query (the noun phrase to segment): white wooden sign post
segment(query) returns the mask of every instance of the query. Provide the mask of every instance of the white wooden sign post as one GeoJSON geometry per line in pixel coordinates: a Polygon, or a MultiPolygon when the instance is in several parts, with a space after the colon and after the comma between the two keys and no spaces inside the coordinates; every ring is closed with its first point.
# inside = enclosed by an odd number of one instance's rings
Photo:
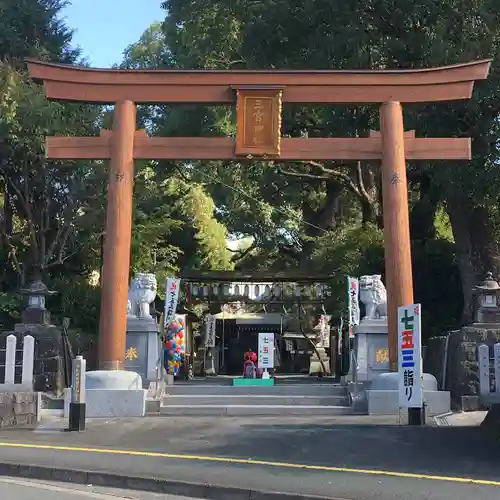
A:
{"type": "Polygon", "coordinates": [[[399,408],[408,408],[408,421],[409,425],[423,425],[425,417],[423,410],[423,390],[422,385],[423,371],[421,339],[421,304],[413,304],[406,306],[398,307],[398,360],[399,368],[398,372],[399,376],[399,408]]]}
{"type": "Polygon", "coordinates": [[[268,370],[274,368],[274,333],[265,333],[259,332],[258,339],[258,365],[259,369],[263,369],[262,379],[269,379],[270,377],[268,370]]]}

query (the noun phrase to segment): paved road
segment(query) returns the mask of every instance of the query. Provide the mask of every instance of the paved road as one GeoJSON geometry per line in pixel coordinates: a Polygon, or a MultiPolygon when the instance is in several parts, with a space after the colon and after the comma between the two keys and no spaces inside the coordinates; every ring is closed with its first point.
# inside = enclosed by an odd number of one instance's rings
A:
{"type": "Polygon", "coordinates": [[[148,417],[140,419],[96,419],[89,422],[87,430],[80,434],[60,432],[68,423],[60,422],[36,432],[0,430],[0,441],[14,441],[86,447],[103,447],[177,454],[185,454],[288,462],[339,467],[370,469],[437,475],[471,477],[500,480],[500,445],[478,427],[428,427],[420,428],[396,425],[397,419],[341,416],[335,417],[289,417],[282,419],[276,417],[250,418],[235,417],[207,418],[180,418],[148,417]],[[383,425],[384,420],[393,425],[383,425]]]}
{"type": "MultiPolygon", "coordinates": [[[[336,471],[305,469],[293,469],[270,466],[217,463],[194,460],[179,460],[155,457],[146,457],[52,450],[12,449],[2,448],[2,461],[29,464],[39,464],[43,466],[116,473],[128,476],[150,477],[185,482],[217,485],[254,490],[271,491],[302,495],[316,495],[320,497],[349,500],[495,500],[500,498],[500,486],[460,483],[429,479],[336,471]]],[[[0,498],[19,498],[2,495],[0,498]]]]}
{"type": "Polygon", "coordinates": [[[153,477],[171,480],[313,495],[353,500],[471,500],[500,500],[500,445],[478,427],[442,427],[412,428],[393,425],[370,425],[381,421],[361,417],[289,418],[282,420],[275,418],[183,418],[175,419],[154,417],[142,419],[116,419],[90,421],[87,431],[80,434],[59,432],[66,425],[54,423],[36,431],[0,431],[0,461],[118,473],[130,476],[153,477]],[[25,443],[22,448],[15,443],[25,443]]]}
{"type": "Polygon", "coordinates": [[[195,500],[186,497],[182,497],[144,492],[87,486],[75,485],[68,485],[67,483],[45,482],[16,478],[0,477],[0,498],[20,500],[119,500],[123,499],[132,500],[195,500]]]}

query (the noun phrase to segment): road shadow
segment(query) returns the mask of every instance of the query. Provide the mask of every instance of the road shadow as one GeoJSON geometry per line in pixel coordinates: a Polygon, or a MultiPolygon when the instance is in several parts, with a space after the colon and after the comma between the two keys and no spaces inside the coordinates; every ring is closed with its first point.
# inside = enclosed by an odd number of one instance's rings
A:
{"type": "Polygon", "coordinates": [[[211,447],[211,454],[217,455],[325,466],[384,470],[446,476],[478,477],[500,479],[500,443],[479,427],[421,427],[370,425],[311,425],[258,425],[242,425],[239,434],[223,437],[211,447]]]}

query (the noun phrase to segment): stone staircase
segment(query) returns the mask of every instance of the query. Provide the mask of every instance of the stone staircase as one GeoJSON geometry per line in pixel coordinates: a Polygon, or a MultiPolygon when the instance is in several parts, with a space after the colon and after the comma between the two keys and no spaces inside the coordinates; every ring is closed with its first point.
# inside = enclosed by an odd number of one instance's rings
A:
{"type": "Polygon", "coordinates": [[[336,415],[353,414],[349,393],[346,386],[328,381],[317,383],[310,382],[304,383],[287,383],[278,381],[275,386],[263,387],[249,387],[233,386],[226,383],[205,383],[201,382],[179,383],[165,388],[165,392],[159,410],[160,415],[181,415],[204,416],[216,415],[237,416],[253,415],[264,416],[336,415]]]}

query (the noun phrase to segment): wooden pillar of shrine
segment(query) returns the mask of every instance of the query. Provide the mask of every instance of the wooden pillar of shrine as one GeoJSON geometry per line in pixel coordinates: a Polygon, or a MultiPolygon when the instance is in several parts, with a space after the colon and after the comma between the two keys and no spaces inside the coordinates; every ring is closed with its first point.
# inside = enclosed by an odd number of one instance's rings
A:
{"type": "Polygon", "coordinates": [[[382,179],[383,213],[385,248],[385,274],[388,305],[388,329],[389,363],[391,371],[398,371],[398,335],[397,312],[399,306],[413,304],[413,287],[409,221],[407,181],[405,160],[403,116],[401,104],[397,102],[384,102],[380,108],[380,125],[382,145],[382,179]]]}
{"type": "Polygon", "coordinates": [[[134,169],[134,138],[136,127],[136,104],[131,101],[122,101],[115,104],[113,128],[110,147],[111,151],[104,249],[101,285],[101,303],[98,350],[99,370],[123,370],[126,346],[126,326],[131,244],[134,169]]]}

